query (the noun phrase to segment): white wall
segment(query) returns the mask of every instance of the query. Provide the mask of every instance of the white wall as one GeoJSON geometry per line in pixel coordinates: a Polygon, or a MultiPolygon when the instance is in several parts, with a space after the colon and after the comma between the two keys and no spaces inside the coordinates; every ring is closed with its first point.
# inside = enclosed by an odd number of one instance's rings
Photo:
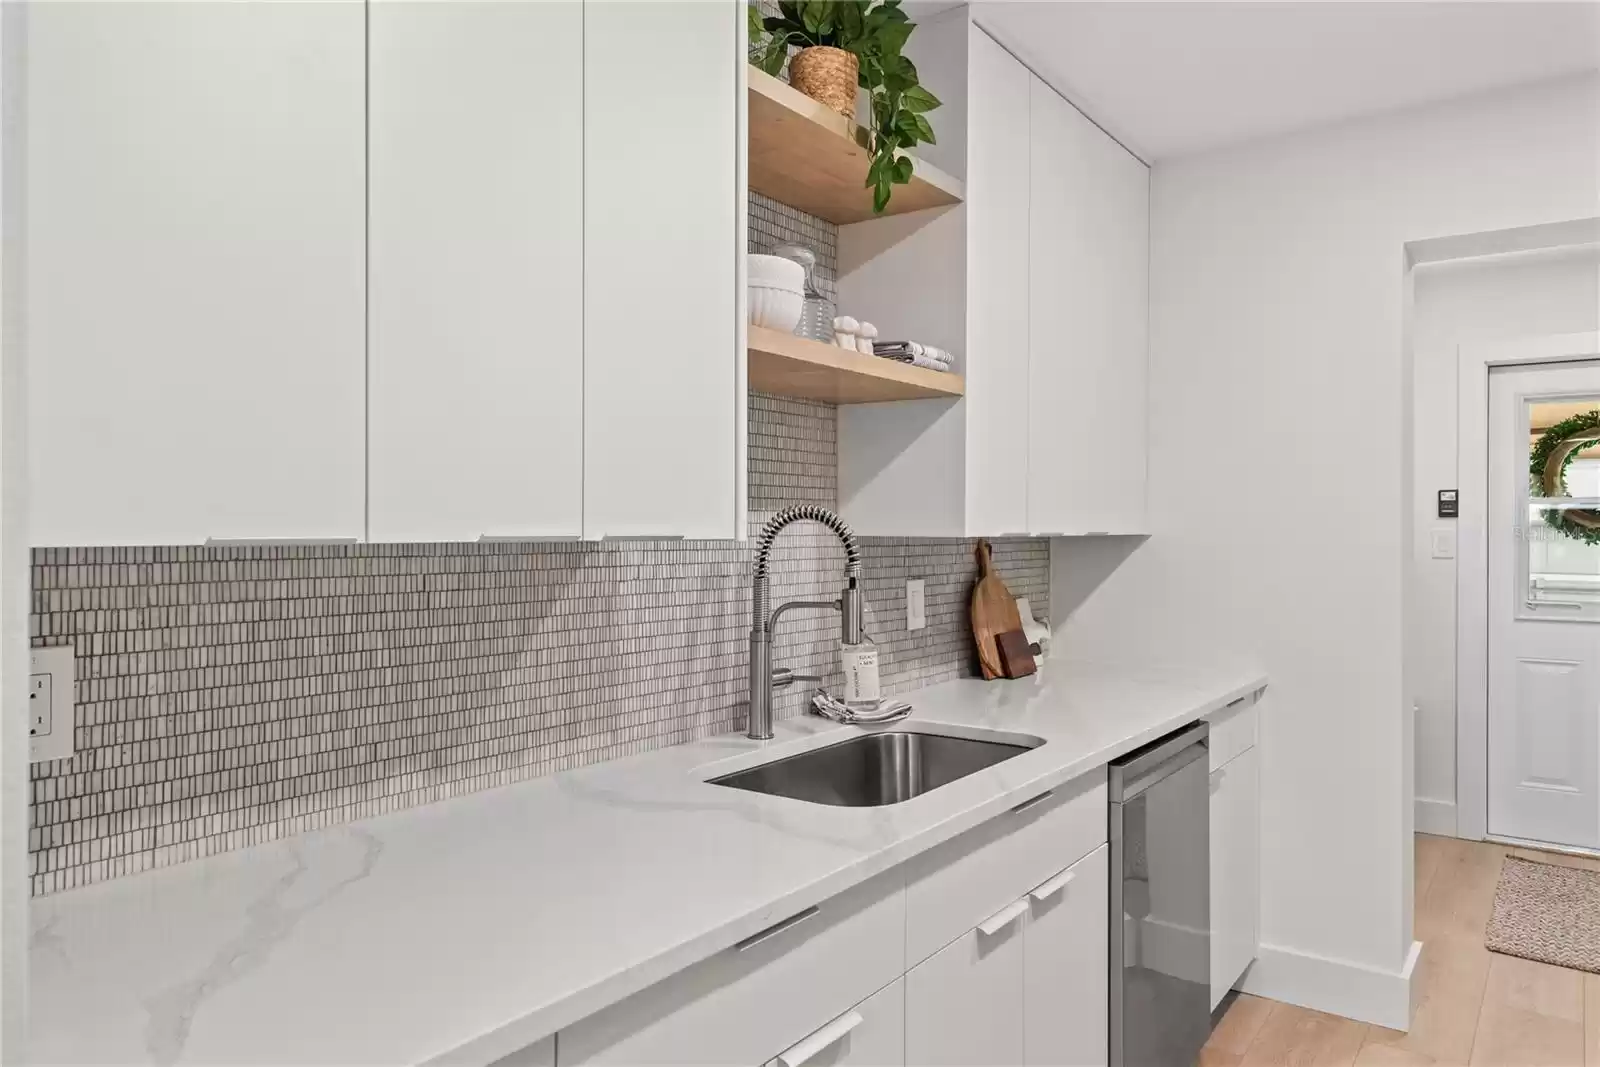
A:
{"type": "Polygon", "coordinates": [[[1586,332],[1600,329],[1600,249],[1586,247],[1424,265],[1416,269],[1413,316],[1415,484],[1413,510],[1412,574],[1415,610],[1406,627],[1406,654],[1418,707],[1416,777],[1418,828],[1454,833],[1456,758],[1456,565],[1454,559],[1432,558],[1432,533],[1439,529],[1454,539],[1454,520],[1436,518],[1436,491],[1457,486],[1457,349],[1462,343],[1519,336],[1586,332]]]}
{"type": "MultiPolygon", "coordinates": [[[[1405,340],[1406,242],[1588,217],[1597,214],[1600,80],[1590,76],[1377,117],[1166,163],[1153,168],[1150,468],[1151,537],[1084,599],[1058,639],[1078,656],[1250,657],[1272,679],[1263,722],[1263,955],[1247,982],[1252,991],[1393,1025],[1408,1015],[1412,889],[1410,701],[1402,664],[1402,604],[1411,556],[1409,367],[1405,340]]],[[[1088,566],[1103,548],[1062,544],[1057,574],[1088,566]]]]}
{"type": "Polygon", "coordinates": [[[23,217],[20,157],[24,44],[25,4],[0,4],[0,1063],[21,1063],[26,1013],[29,887],[27,842],[28,764],[27,700],[29,573],[26,512],[25,395],[21,278],[25,235],[17,221],[23,217]]]}

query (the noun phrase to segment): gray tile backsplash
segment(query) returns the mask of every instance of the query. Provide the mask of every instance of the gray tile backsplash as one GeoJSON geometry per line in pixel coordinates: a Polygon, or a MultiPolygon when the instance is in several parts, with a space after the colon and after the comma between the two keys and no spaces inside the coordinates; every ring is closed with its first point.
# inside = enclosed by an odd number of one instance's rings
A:
{"type": "MultiPolygon", "coordinates": [[[[73,645],[77,653],[75,757],[33,765],[30,840],[34,893],[47,893],[743,727],[751,546],[730,541],[602,544],[396,544],[349,546],[41,548],[33,552],[33,644],[73,645]]],[[[976,664],[965,609],[974,575],[971,541],[867,538],[864,542],[868,633],[880,643],[886,687],[898,691],[973,673],[976,664]],[[907,578],[926,579],[927,629],[905,632],[904,587],[907,578]]],[[[836,503],[836,411],[828,405],[753,394],[749,402],[749,507],[752,532],[784,505],[836,503]]],[[[783,533],[774,555],[774,600],[836,597],[843,552],[822,528],[802,523],[783,533]]],[[[799,239],[818,248],[820,280],[831,290],[836,238],[832,226],[752,195],[751,250],[799,239]]],[[[797,612],[784,617],[775,662],[827,670],[838,685],[836,615],[797,612]]],[[[1047,541],[996,542],[995,560],[1014,592],[1048,611],[1049,551],[1047,541]]],[[[778,717],[800,714],[808,692],[779,693],[778,717]]]]}

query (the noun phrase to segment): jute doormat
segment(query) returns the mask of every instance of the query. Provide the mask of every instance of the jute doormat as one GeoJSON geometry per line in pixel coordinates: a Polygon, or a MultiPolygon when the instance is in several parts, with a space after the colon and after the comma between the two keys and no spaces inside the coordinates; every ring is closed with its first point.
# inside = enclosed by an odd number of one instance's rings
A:
{"type": "Polygon", "coordinates": [[[1503,863],[1491,918],[1485,933],[1485,945],[1491,951],[1600,974],[1600,872],[1509,857],[1503,863]]]}

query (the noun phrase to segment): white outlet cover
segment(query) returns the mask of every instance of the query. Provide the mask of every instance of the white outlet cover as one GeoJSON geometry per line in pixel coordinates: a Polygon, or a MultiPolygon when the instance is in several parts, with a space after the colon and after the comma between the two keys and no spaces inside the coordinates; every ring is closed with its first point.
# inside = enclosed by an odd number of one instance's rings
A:
{"type": "Polygon", "coordinates": [[[906,586],[906,599],[907,631],[915,631],[926,627],[925,579],[909,579],[906,586]]]}
{"type": "Polygon", "coordinates": [[[71,645],[30,650],[29,712],[30,716],[30,760],[34,762],[70,758],[74,753],[74,649],[71,645]],[[47,729],[37,733],[33,731],[32,722],[41,718],[47,729]],[[38,700],[48,700],[48,715],[33,706],[38,700]]]}
{"type": "Polygon", "coordinates": [[[1431,531],[1431,554],[1433,559],[1453,559],[1456,554],[1456,532],[1454,528],[1436,528],[1431,531]]]}

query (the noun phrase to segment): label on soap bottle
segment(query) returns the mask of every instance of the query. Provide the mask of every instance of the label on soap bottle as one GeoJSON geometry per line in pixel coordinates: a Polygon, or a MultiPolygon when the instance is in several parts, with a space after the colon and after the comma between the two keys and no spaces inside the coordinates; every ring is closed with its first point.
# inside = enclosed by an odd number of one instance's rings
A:
{"type": "Polygon", "coordinates": [[[876,702],[881,699],[878,652],[876,645],[868,641],[855,645],[841,644],[841,658],[845,675],[844,696],[846,703],[876,702]]]}

